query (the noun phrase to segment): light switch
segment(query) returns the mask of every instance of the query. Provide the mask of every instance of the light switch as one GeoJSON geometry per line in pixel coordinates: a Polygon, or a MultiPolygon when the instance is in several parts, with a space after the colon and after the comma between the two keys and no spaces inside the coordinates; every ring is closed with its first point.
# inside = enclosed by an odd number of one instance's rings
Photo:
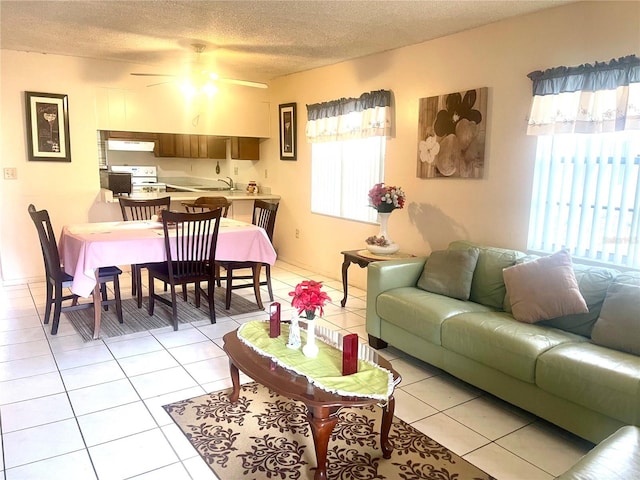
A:
{"type": "Polygon", "coordinates": [[[7,180],[13,180],[17,179],[17,168],[13,167],[9,167],[11,168],[5,168],[3,169],[4,175],[4,179],[7,180]]]}

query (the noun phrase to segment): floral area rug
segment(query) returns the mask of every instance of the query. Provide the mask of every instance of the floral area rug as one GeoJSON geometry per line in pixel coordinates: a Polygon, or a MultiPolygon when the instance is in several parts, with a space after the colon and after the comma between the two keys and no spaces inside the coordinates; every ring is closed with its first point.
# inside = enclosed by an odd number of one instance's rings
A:
{"type": "MultiPolygon", "coordinates": [[[[287,399],[256,383],[242,385],[239,401],[232,405],[229,400],[229,389],[170,404],[163,407],[214,472],[221,480],[252,479],[313,479],[316,465],[315,451],[304,404],[287,399]]],[[[417,479],[460,480],[476,480],[493,478],[398,418],[394,417],[389,437],[395,447],[390,459],[383,459],[380,443],[381,408],[375,405],[367,407],[342,409],[339,413],[340,419],[333,431],[328,450],[328,480],[417,479]]]]}

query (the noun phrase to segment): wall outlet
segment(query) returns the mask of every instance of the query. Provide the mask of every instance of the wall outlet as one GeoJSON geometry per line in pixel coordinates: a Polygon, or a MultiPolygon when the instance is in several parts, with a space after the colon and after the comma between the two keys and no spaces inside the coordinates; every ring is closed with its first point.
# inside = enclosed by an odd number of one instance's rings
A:
{"type": "Polygon", "coordinates": [[[268,171],[269,170],[265,169],[264,174],[264,178],[267,179],[268,177],[268,171]]]}
{"type": "Polygon", "coordinates": [[[236,167],[238,166],[234,167],[234,175],[238,175],[238,167],[236,167]]]}
{"type": "Polygon", "coordinates": [[[295,229],[295,238],[298,239],[299,237],[299,229],[295,229]]]}
{"type": "Polygon", "coordinates": [[[3,169],[4,177],[5,180],[13,180],[17,179],[17,168],[13,167],[9,168],[5,168],[3,169]]]}

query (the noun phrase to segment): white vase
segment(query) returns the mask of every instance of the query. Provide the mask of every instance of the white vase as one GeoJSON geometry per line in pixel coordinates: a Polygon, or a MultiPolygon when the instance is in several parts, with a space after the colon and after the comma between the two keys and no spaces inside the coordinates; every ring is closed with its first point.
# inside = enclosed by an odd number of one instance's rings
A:
{"type": "Polygon", "coordinates": [[[384,246],[372,245],[367,244],[367,250],[374,254],[390,255],[399,251],[400,247],[398,244],[393,242],[388,232],[388,220],[392,212],[378,212],[378,218],[380,225],[380,230],[378,234],[378,238],[384,237],[387,240],[388,244],[384,246]]]}
{"type": "Polygon", "coordinates": [[[311,358],[315,358],[317,356],[319,349],[315,342],[315,320],[311,320],[307,319],[307,338],[306,343],[302,350],[304,355],[311,358]]]}

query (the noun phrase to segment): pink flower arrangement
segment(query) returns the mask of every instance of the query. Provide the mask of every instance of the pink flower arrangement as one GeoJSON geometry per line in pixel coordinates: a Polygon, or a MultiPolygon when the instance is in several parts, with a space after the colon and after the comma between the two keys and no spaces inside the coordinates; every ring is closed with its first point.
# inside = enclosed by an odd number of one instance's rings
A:
{"type": "Polygon", "coordinates": [[[331,300],[327,294],[321,290],[322,286],[322,282],[318,282],[311,280],[306,280],[296,285],[294,292],[289,292],[289,296],[293,297],[291,305],[296,308],[299,314],[305,311],[307,319],[312,320],[315,316],[316,310],[319,310],[319,314],[323,315],[323,307],[327,301],[331,300]]]}
{"type": "Polygon", "coordinates": [[[379,183],[374,185],[368,194],[369,204],[379,212],[388,213],[396,209],[400,209],[404,207],[406,197],[404,192],[401,187],[391,186],[387,186],[383,183],[379,183]]]}

